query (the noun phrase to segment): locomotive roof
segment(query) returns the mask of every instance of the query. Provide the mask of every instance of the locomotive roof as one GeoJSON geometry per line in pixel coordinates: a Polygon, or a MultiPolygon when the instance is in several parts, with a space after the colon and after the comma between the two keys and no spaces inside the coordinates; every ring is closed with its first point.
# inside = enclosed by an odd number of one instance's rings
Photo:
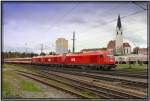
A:
{"type": "Polygon", "coordinates": [[[45,57],[43,58],[49,57],[53,57],[64,56],[62,55],[48,55],[44,56],[36,56],[32,58],[38,58],[45,57]]]}
{"type": "Polygon", "coordinates": [[[85,55],[94,55],[107,54],[111,52],[108,51],[92,51],[94,52],[89,52],[77,53],[70,53],[65,56],[72,56],[85,55]]]}
{"type": "Polygon", "coordinates": [[[63,55],[68,56],[77,56],[81,55],[79,56],[83,55],[81,56],[86,55],[94,55],[107,54],[111,52],[107,51],[94,51],[92,52],[86,52],[74,53],[70,53],[66,54],[62,55],[64,54],[52,55],[40,56],[32,57],[35,58],[40,58],[44,57],[42,58],[51,57],[56,57],[65,56],[63,55]]]}

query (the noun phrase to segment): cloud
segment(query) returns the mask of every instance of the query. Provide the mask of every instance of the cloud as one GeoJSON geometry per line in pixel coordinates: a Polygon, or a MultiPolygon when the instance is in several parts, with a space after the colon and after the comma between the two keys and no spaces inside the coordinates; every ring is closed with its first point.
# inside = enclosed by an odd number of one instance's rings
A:
{"type": "Polygon", "coordinates": [[[137,44],[137,45],[141,44],[146,43],[146,40],[141,37],[141,35],[135,34],[129,33],[131,34],[127,34],[123,37],[125,38],[137,44]]]}
{"type": "Polygon", "coordinates": [[[70,24],[76,24],[74,23],[79,24],[87,24],[88,22],[84,19],[80,17],[81,18],[76,18],[78,17],[74,18],[68,20],[66,21],[70,24]]]}
{"type": "MultiPolygon", "coordinates": [[[[43,43],[47,48],[44,50],[55,50],[55,40],[60,37],[63,37],[67,39],[69,43],[69,48],[72,48],[72,34],[74,30],[76,33],[76,51],[79,51],[84,48],[95,48],[106,47],[109,40],[113,40],[115,37],[115,33],[118,13],[119,14],[120,12],[121,16],[128,15],[136,11],[141,11],[141,8],[129,3],[122,3],[120,6],[120,3],[83,3],[79,3],[79,5],[68,14],[67,12],[75,5],[73,3],[69,4],[70,3],[56,4],[58,3],[52,4],[47,4],[46,8],[41,4],[43,6],[36,6],[36,8],[32,9],[32,4],[28,9],[27,4],[23,11],[21,8],[19,11],[15,9],[5,9],[4,22],[3,26],[4,30],[3,34],[4,38],[4,47],[10,46],[12,50],[16,47],[20,47],[24,50],[23,46],[27,43],[29,48],[30,48],[34,51],[40,50],[40,44],[43,43]],[[67,15],[67,16],[63,18],[63,15],[67,15]]],[[[140,46],[147,46],[147,11],[126,17],[121,19],[123,27],[123,37],[136,43],[140,46]]],[[[9,47],[7,48],[9,51],[9,47]]]]}

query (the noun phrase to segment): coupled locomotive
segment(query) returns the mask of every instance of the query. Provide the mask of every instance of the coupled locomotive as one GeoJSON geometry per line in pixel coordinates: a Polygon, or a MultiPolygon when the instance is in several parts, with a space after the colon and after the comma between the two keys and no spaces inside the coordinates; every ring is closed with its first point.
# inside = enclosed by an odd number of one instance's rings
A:
{"type": "Polygon", "coordinates": [[[28,58],[27,58],[21,61],[20,62],[21,58],[20,60],[10,61],[8,62],[17,63],[29,64],[38,65],[46,65],[54,67],[66,67],[79,68],[86,69],[90,68],[91,69],[95,69],[100,70],[98,69],[105,70],[115,69],[116,65],[115,64],[116,61],[115,60],[114,54],[113,56],[110,52],[106,51],[94,51],[96,52],[92,52],[76,53],[71,53],[59,55],[54,55],[40,56],[32,57],[30,60],[30,62],[28,58]]]}

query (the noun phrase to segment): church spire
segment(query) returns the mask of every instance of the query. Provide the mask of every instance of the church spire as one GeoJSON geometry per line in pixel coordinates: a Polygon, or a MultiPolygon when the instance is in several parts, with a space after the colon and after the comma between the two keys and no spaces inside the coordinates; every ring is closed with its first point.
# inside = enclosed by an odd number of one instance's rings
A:
{"type": "Polygon", "coordinates": [[[118,15],[117,25],[116,30],[116,45],[115,46],[116,50],[116,54],[122,54],[123,42],[123,36],[122,31],[123,31],[121,23],[120,15],[118,15]]]}
{"type": "Polygon", "coordinates": [[[117,23],[117,27],[120,29],[122,25],[121,24],[120,14],[119,13],[117,23]]]}

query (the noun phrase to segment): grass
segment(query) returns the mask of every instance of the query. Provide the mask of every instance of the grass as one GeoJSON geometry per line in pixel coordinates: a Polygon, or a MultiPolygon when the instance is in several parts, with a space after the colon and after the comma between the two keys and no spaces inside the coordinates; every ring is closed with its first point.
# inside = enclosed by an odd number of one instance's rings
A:
{"type": "Polygon", "coordinates": [[[25,80],[20,80],[20,83],[21,87],[24,91],[37,92],[42,92],[43,90],[35,84],[29,81],[25,80]]]}
{"type": "Polygon", "coordinates": [[[5,98],[21,98],[23,97],[22,93],[23,94],[22,92],[31,92],[36,93],[45,91],[37,84],[37,83],[29,79],[22,78],[22,77],[17,74],[15,70],[22,70],[27,71],[27,69],[23,68],[20,66],[7,64],[3,64],[2,67],[3,68],[2,71],[2,95],[3,93],[2,97],[5,98]]]}
{"type": "Polygon", "coordinates": [[[141,64],[129,64],[131,65],[127,64],[117,64],[117,70],[122,70],[135,71],[146,71],[148,66],[149,65],[144,64],[140,65],[141,64]]]}
{"type": "Polygon", "coordinates": [[[88,97],[95,98],[101,98],[99,97],[95,95],[94,95],[88,91],[82,91],[82,94],[88,97]]]}
{"type": "Polygon", "coordinates": [[[6,96],[11,95],[11,84],[9,82],[5,81],[3,81],[3,86],[4,84],[3,89],[5,97],[6,96]]]}
{"type": "MultiPolygon", "coordinates": [[[[30,72],[32,72],[27,69],[23,68],[24,66],[8,64],[3,64],[3,98],[16,98],[20,97],[24,98],[22,94],[24,94],[21,92],[33,92],[37,93],[40,92],[44,92],[43,89],[33,82],[32,82],[29,80],[22,78],[18,75],[17,74],[15,71],[16,70],[22,70],[30,72]]],[[[54,80],[50,80],[49,78],[49,80],[45,79],[47,82],[54,86],[57,86],[63,89],[76,92],[76,93],[80,94],[89,98],[97,98],[97,96],[93,95],[89,92],[85,91],[79,91],[75,89],[75,88],[65,84],[63,84],[59,82],[54,80]]]]}
{"type": "Polygon", "coordinates": [[[9,81],[5,80],[3,81],[3,85],[2,92],[3,90],[2,94],[3,92],[3,97],[6,98],[21,98],[21,96],[20,96],[18,91],[15,86],[10,83],[9,81]]]}

